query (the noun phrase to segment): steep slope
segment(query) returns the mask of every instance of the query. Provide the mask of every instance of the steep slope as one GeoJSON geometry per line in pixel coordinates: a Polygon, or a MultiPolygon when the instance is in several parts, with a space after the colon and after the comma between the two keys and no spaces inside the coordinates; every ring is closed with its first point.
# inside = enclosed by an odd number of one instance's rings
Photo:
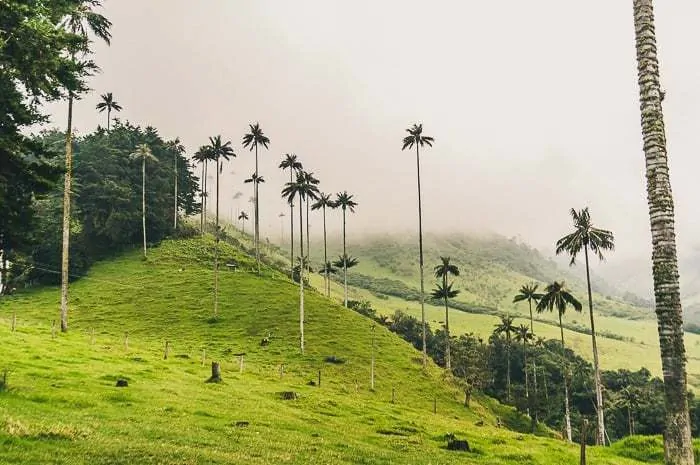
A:
{"type": "MultiPolygon", "coordinates": [[[[474,452],[458,456],[462,463],[499,464],[522,462],[535,464],[574,463],[578,450],[558,440],[521,434],[494,426],[496,414],[514,429],[526,421],[484,397],[467,409],[461,404],[462,395],[435,365],[421,370],[416,350],[383,328],[376,328],[376,388],[369,389],[370,321],[311,292],[307,297],[307,353],[298,354],[298,288],[273,269],[265,269],[262,277],[245,271],[253,265],[249,258],[225,246],[224,261],[238,261],[240,271],[222,271],[220,317],[212,319],[211,241],[165,242],[144,261],[135,252],[95,266],[87,277],[72,285],[71,332],[51,338],[51,322],[57,311],[58,289],[26,291],[0,302],[0,370],[8,370],[7,385],[0,392],[0,463],[46,464],[209,463],[453,463],[456,453],[444,450],[446,432],[468,439],[474,452]],[[224,383],[206,384],[211,359],[222,362],[224,383]],[[299,393],[298,400],[280,400],[282,390],[299,393]],[[324,362],[328,355],[345,360],[341,365],[324,362]],[[114,387],[117,377],[129,380],[126,388],[114,387]],[[245,352],[243,373],[235,354],[245,352]],[[321,387],[308,385],[309,380],[316,380],[321,370],[321,387]],[[17,331],[9,331],[13,313],[17,319],[17,331]],[[261,346],[261,339],[271,333],[271,345],[261,346]],[[170,349],[168,359],[163,359],[166,340],[170,349]]],[[[607,449],[592,449],[592,461],[601,464],[633,464],[607,449]]]]}

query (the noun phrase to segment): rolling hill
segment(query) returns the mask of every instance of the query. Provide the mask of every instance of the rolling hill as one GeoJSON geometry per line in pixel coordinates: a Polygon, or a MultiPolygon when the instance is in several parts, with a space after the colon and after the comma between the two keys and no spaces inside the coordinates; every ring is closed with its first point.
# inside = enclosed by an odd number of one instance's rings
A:
{"type": "MultiPolygon", "coordinates": [[[[371,345],[369,320],[311,291],[307,297],[307,352],[299,354],[297,288],[274,268],[264,268],[262,276],[246,271],[253,266],[249,257],[225,244],[222,257],[239,262],[239,271],[222,272],[220,315],[212,316],[211,240],[165,241],[144,260],[135,251],[95,265],[87,276],[72,285],[71,332],[52,336],[51,326],[58,312],[59,289],[45,288],[22,291],[0,301],[0,371],[7,373],[0,394],[0,463],[44,464],[225,463],[300,463],[431,464],[460,462],[495,465],[518,462],[534,464],[573,463],[579,451],[543,431],[538,437],[517,432],[528,422],[511,410],[481,396],[467,409],[462,404],[462,392],[433,364],[423,371],[411,346],[383,328],[376,330],[376,387],[369,387],[371,345]],[[444,449],[446,432],[468,440],[473,452],[461,453],[444,449]],[[221,362],[223,383],[206,383],[212,359],[221,362]],[[296,392],[297,400],[282,400],[281,392],[296,392]],[[496,417],[502,418],[508,428],[496,428],[496,417]],[[115,387],[117,379],[127,380],[129,387],[115,387]],[[238,353],[245,353],[243,371],[239,364],[238,353]],[[272,343],[263,346],[260,341],[268,335],[272,343]],[[10,330],[15,315],[17,330],[10,330]]],[[[625,441],[613,448],[591,448],[591,462],[602,464],[634,464],[635,445],[625,441]]],[[[652,454],[660,454],[657,439],[652,454]]]]}

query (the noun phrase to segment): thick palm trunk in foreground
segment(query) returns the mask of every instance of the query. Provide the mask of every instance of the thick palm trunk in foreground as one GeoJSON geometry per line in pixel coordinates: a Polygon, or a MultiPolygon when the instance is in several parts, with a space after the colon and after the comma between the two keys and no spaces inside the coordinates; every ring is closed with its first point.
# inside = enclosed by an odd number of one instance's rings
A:
{"type": "Polygon", "coordinates": [[[664,436],[665,462],[670,465],[685,465],[694,464],[694,459],[687,396],[686,360],[683,335],[683,324],[679,285],[674,223],[674,207],[669,175],[663,114],[652,0],[633,0],[640,99],[641,123],[646,166],[647,192],[652,239],[652,254],[655,301],[665,391],[666,427],[664,436]]]}
{"type": "Polygon", "coordinates": [[[72,127],[73,97],[69,94],[68,105],[68,125],[66,135],[66,158],[65,163],[66,169],[64,181],[63,210],[62,235],[61,287],[61,332],[67,332],[68,328],[68,304],[69,266],[70,222],[71,196],[72,172],[72,127]]]}

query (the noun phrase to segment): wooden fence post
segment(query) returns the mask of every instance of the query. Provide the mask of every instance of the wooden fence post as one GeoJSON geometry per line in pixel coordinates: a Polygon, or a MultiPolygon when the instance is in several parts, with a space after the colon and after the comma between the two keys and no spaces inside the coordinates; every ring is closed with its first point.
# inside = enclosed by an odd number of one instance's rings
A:
{"type": "Polygon", "coordinates": [[[396,388],[392,387],[392,396],[391,401],[393,405],[395,402],[395,389],[396,388]]]}
{"type": "Polygon", "coordinates": [[[580,450],[580,465],[586,465],[586,435],[587,431],[588,421],[584,418],[582,421],[581,427],[580,450]]]}
{"type": "Polygon", "coordinates": [[[12,332],[15,332],[16,328],[16,312],[13,312],[12,318],[11,329],[12,332]]]}
{"type": "Polygon", "coordinates": [[[321,370],[318,370],[318,386],[320,389],[321,385],[321,370]]]}
{"type": "Polygon", "coordinates": [[[128,332],[125,332],[125,338],[124,340],[125,350],[129,351],[129,337],[128,332]]]}
{"type": "Polygon", "coordinates": [[[166,340],[165,343],[164,356],[164,360],[166,360],[168,359],[169,351],[169,341],[166,340]]]}
{"type": "Polygon", "coordinates": [[[437,398],[435,395],[433,405],[433,413],[436,414],[437,412],[437,398]]]}

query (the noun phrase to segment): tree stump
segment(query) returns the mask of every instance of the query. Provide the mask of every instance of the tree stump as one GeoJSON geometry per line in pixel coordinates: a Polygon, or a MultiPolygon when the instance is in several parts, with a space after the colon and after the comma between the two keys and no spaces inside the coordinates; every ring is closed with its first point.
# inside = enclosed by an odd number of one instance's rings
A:
{"type": "Polygon", "coordinates": [[[120,378],[116,380],[116,387],[128,387],[128,382],[126,379],[120,378]]]}
{"type": "Polygon", "coordinates": [[[217,362],[213,361],[212,363],[211,370],[212,371],[211,376],[207,381],[207,383],[218,383],[222,381],[221,375],[220,364],[221,363],[217,362]]]}
{"type": "Polygon", "coordinates": [[[283,400],[296,400],[298,397],[297,393],[293,391],[284,391],[280,393],[280,398],[283,400]]]}

